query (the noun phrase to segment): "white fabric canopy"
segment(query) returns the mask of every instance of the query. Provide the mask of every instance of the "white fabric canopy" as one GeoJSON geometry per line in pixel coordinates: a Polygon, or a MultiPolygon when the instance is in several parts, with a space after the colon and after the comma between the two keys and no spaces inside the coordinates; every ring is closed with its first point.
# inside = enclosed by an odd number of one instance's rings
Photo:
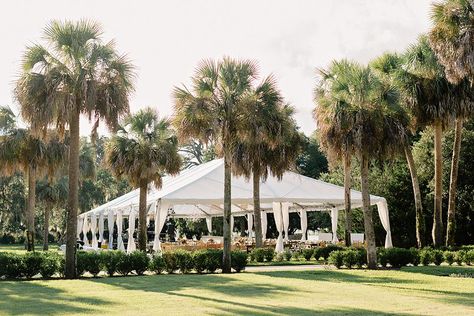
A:
{"type": "Polygon", "coordinates": [[[212,235],[212,217],[208,216],[207,218],[206,216],[206,224],[209,235],[212,235]]]}
{"type": "Polygon", "coordinates": [[[91,225],[92,241],[92,245],[91,243],[92,248],[96,249],[98,248],[97,231],[97,216],[96,214],[92,214],[91,217],[91,225]]]}
{"type": "Polygon", "coordinates": [[[84,219],[82,218],[78,218],[77,227],[77,238],[79,241],[80,237],[80,233],[82,232],[84,219]]]}
{"type": "Polygon", "coordinates": [[[104,230],[104,213],[102,212],[100,212],[99,217],[98,228],[99,226],[99,239],[98,241],[102,244],[104,240],[103,236],[104,230]]]}
{"type": "Polygon", "coordinates": [[[261,215],[262,232],[262,238],[265,239],[266,239],[267,227],[267,214],[266,212],[262,212],[261,215]]]}
{"type": "Polygon", "coordinates": [[[302,209],[300,212],[300,220],[302,235],[301,241],[305,241],[307,240],[306,236],[307,230],[307,215],[306,210],[302,209]]]}
{"type": "Polygon", "coordinates": [[[155,233],[153,246],[153,250],[157,252],[161,252],[161,246],[159,238],[162,229],[166,221],[167,216],[169,207],[169,204],[165,202],[161,202],[155,206],[155,229],[154,233],[155,233]]]}
{"type": "Polygon", "coordinates": [[[248,215],[247,213],[247,223],[248,237],[251,238],[253,237],[253,218],[253,214],[249,213],[248,215]]]}
{"type": "MultiPolygon", "coordinates": [[[[169,216],[175,218],[203,218],[223,216],[224,174],[223,159],[218,159],[183,171],[178,176],[174,177],[167,176],[163,178],[163,184],[160,190],[153,188],[149,190],[147,200],[149,206],[156,202],[168,205],[170,209],[169,216]]],[[[344,209],[344,189],[345,188],[307,177],[289,171],[284,173],[281,182],[278,178],[270,176],[260,184],[260,196],[262,212],[273,212],[273,202],[288,204],[288,212],[313,211],[327,211],[344,209]]],[[[233,176],[231,189],[232,195],[232,207],[231,211],[233,216],[242,216],[252,212],[249,206],[253,204],[253,190],[251,181],[243,177],[233,176]]],[[[91,217],[93,213],[98,214],[112,212],[116,215],[120,210],[123,215],[128,217],[131,210],[137,210],[139,201],[139,193],[138,188],[88,212],[79,215],[79,218],[91,217]]],[[[386,246],[391,247],[391,237],[389,215],[386,200],[382,197],[370,196],[371,203],[378,206],[378,212],[386,232],[386,246]]],[[[362,196],[360,192],[352,190],[351,195],[352,208],[362,207],[362,196]]],[[[287,236],[289,217],[285,211],[282,215],[282,232],[285,231],[285,240],[287,236]]],[[[147,213],[155,217],[155,210],[152,206],[147,213]]],[[[262,220],[263,234],[266,228],[265,220],[262,220]]]]}
{"type": "Polygon", "coordinates": [[[332,241],[333,243],[337,243],[338,241],[337,234],[338,216],[338,210],[336,209],[332,209],[331,212],[331,216],[332,232],[333,238],[332,236],[332,241]]]}
{"type": "Polygon", "coordinates": [[[83,221],[83,228],[82,226],[83,238],[84,246],[90,246],[88,239],[87,234],[89,230],[88,219],[85,217],[83,221]]]}
{"type": "Polygon", "coordinates": [[[109,249],[113,249],[113,240],[114,222],[114,215],[112,212],[108,212],[108,228],[109,234],[108,241],[109,245],[108,247],[109,249]]]}
{"type": "Polygon", "coordinates": [[[289,241],[289,203],[281,203],[282,221],[283,225],[283,229],[285,233],[284,241],[287,242],[289,241]]]}
{"type": "Polygon", "coordinates": [[[283,222],[282,207],[282,203],[280,202],[274,202],[273,205],[273,211],[275,222],[276,228],[278,232],[278,234],[275,251],[278,252],[282,252],[284,249],[282,233],[283,231],[283,222]]]}
{"type": "Polygon", "coordinates": [[[136,246],[135,241],[133,236],[135,231],[135,227],[136,213],[134,210],[130,210],[132,211],[129,213],[129,217],[128,238],[127,249],[127,253],[130,253],[136,250],[136,246]]]}
{"type": "Polygon", "coordinates": [[[117,217],[116,221],[117,227],[117,249],[120,250],[124,251],[125,249],[122,236],[123,224],[123,215],[121,210],[120,210],[118,211],[117,212],[117,217]]]}

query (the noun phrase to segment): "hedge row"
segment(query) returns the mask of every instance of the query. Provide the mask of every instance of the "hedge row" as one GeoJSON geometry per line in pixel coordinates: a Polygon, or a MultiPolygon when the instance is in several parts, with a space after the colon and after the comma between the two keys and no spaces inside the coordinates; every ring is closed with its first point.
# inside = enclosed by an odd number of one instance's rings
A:
{"type": "MultiPolygon", "coordinates": [[[[202,250],[191,252],[184,250],[176,250],[151,257],[145,253],[138,251],[127,254],[121,251],[91,252],[77,252],[77,273],[79,277],[87,272],[96,277],[101,271],[110,276],[117,275],[128,275],[133,272],[137,275],[142,275],[147,271],[159,274],[163,272],[174,273],[178,271],[182,273],[188,273],[194,270],[198,273],[212,273],[221,268],[222,256],[222,250],[202,250]]],[[[64,257],[57,252],[39,252],[20,254],[5,252],[0,254],[0,278],[15,279],[25,278],[29,279],[39,275],[43,278],[50,278],[56,275],[63,276],[64,257]]],[[[247,264],[247,254],[240,251],[232,251],[231,264],[233,269],[238,272],[244,270],[247,264]]]]}
{"type": "MultiPolygon", "coordinates": [[[[426,265],[434,264],[439,265],[444,262],[451,265],[455,262],[459,265],[465,264],[470,266],[474,261],[474,250],[444,251],[436,249],[426,248],[420,250],[415,248],[406,249],[404,248],[379,248],[377,256],[378,262],[380,266],[385,267],[389,266],[394,268],[398,268],[409,265],[418,266],[419,264],[426,265]]],[[[346,249],[331,252],[329,258],[329,262],[339,268],[343,266],[350,269],[354,266],[362,267],[366,262],[366,253],[364,249],[346,249]]]]}
{"type": "Polygon", "coordinates": [[[308,261],[312,259],[318,260],[322,260],[327,261],[331,252],[344,249],[342,247],[335,245],[328,245],[324,247],[318,247],[305,249],[294,251],[287,250],[281,253],[275,253],[274,248],[261,248],[255,249],[251,252],[249,257],[251,261],[262,262],[266,261],[269,262],[275,260],[280,262],[285,260],[290,261],[291,259],[300,260],[302,256],[304,259],[308,261]]]}

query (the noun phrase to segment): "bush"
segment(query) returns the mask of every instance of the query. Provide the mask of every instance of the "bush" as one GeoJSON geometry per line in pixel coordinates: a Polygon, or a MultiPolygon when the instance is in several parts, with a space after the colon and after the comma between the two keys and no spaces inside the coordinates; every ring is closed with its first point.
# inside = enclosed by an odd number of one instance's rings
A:
{"type": "Polygon", "coordinates": [[[4,252],[1,257],[0,274],[7,278],[12,279],[19,278],[23,276],[25,271],[24,257],[15,253],[4,252]]]}
{"type": "Polygon", "coordinates": [[[101,258],[103,265],[104,270],[106,271],[109,276],[113,276],[117,271],[118,265],[121,260],[122,260],[122,256],[126,256],[126,255],[123,251],[115,250],[113,251],[105,251],[101,253],[101,258]]]}
{"type": "Polygon", "coordinates": [[[198,250],[193,253],[193,258],[194,268],[198,273],[202,273],[207,269],[208,263],[208,255],[209,257],[207,250],[198,250]]]}
{"type": "Polygon", "coordinates": [[[465,251],[461,250],[455,253],[455,257],[454,259],[459,266],[461,266],[463,262],[463,252],[465,251]]]}
{"type": "Polygon", "coordinates": [[[157,254],[151,259],[150,266],[150,270],[157,274],[161,274],[165,269],[166,265],[164,260],[161,254],[157,254]]]}
{"type": "Polygon", "coordinates": [[[128,254],[125,253],[120,251],[121,253],[122,254],[118,255],[118,261],[116,267],[118,273],[125,276],[131,273],[133,269],[132,265],[131,258],[128,254]]]}
{"type": "Polygon", "coordinates": [[[357,262],[356,264],[358,268],[362,268],[366,263],[367,265],[367,253],[365,249],[363,248],[358,248],[357,250],[356,248],[357,254],[357,262]]]}
{"type": "Polygon", "coordinates": [[[240,272],[246,268],[248,256],[247,253],[246,253],[242,251],[232,251],[231,256],[231,265],[233,269],[237,272],[240,272]]]}
{"type": "Polygon", "coordinates": [[[100,253],[101,252],[92,251],[90,252],[85,252],[84,256],[85,264],[85,270],[91,274],[95,277],[99,274],[102,269],[103,265],[102,257],[100,253]]]}
{"type": "Polygon", "coordinates": [[[335,267],[339,269],[343,264],[344,259],[344,255],[343,251],[339,250],[337,250],[331,252],[328,259],[330,264],[334,265],[335,267]]]}
{"type": "Polygon", "coordinates": [[[355,250],[350,249],[348,250],[342,251],[343,257],[343,263],[346,267],[350,269],[355,265],[356,265],[359,259],[359,255],[357,251],[355,250]]]}
{"type": "Polygon", "coordinates": [[[443,254],[444,260],[447,264],[451,266],[454,262],[455,261],[455,257],[456,253],[452,251],[445,251],[443,254]]]}
{"type": "Polygon", "coordinates": [[[176,257],[174,252],[172,251],[168,252],[164,252],[162,255],[163,259],[165,263],[165,268],[166,272],[171,274],[175,272],[178,268],[176,257]]]}
{"type": "Polygon", "coordinates": [[[439,266],[443,261],[444,260],[443,251],[437,249],[432,251],[432,255],[433,263],[435,263],[435,265],[439,266]]]}
{"type": "Polygon", "coordinates": [[[266,261],[270,262],[274,259],[275,255],[275,252],[273,248],[263,248],[264,250],[264,256],[266,261]]]}
{"type": "Polygon", "coordinates": [[[471,265],[472,262],[474,262],[474,248],[473,250],[469,250],[464,252],[464,257],[463,255],[464,261],[467,265],[471,265]]]}
{"type": "Polygon", "coordinates": [[[413,261],[412,258],[412,253],[410,250],[402,248],[388,248],[390,249],[385,249],[384,253],[386,257],[387,262],[394,268],[399,268],[407,265],[413,261]]]}
{"type": "Polygon", "coordinates": [[[307,248],[308,249],[303,249],[303,257],[304,257],[306,261],[310,261],[314,254],[314,250],[310,248],[309,249],[307,248]]]}
{"type": "Polygon", "coordinates": [[[431,249],[428,248],[420,250],[419,254],[420,258],[420,263],[426,266],[433,262],[434,262],[433,254],[431,249]]]}
{"type": "Polygon", "coordinates": [[[23,266],[24,270],[23,273],[26,278],[31,278],[36,275],[40,273],[40,270],[42,262],[42,257],[40,253],[34,252],[27,252],[23,257],[23,266]]]}
{"type": "Polygon", "coordinates": [[[207,250],[208,255],[207,260],[207,271],[210,273],[214,273],[217,269],[222,267],[222,263],[223,251],[221,250],[220,250],[211,249],[207,250]]]}
{"type": "Polygon", "coordinates": [[[414,266],[418,266],[420,263],[420,257],[419,250],[415,248],[411,248],[409,249],[411,256],[411,262],[413,265],[414,266]]]}
{"type": "Polygon", "coordinates": [[[302,255],[300,251],[293,251],[292,254],[292,258],[297,261],[299,261],[301,256],[302,255]]]}
{"type": "Polygon", "coordinates": [[[49,252],[44,252],[42,255],[42,260],[40,268],[40,273],[43,278],[50,278],[55,274],[60,271],[61,267],[61,257],[62,256],[57,253],[49,252]]]}
{"type": "MultiPolygon", "coordinates": [[[[277,253],[274,260],[278,262],[283,262],[285,259],[284,253],[277,253]]],[[[290,258],[291,260],[291,255],[290,258]]]]}
{"type": "Polygon", "coordinates": [[[86,252],[82,251],[78,251],[77,254],[76,268],[76,272],[78,277],[82,276],[86,271],[87,267],[86,256],[87,256],[86,252]]]}
{"type": "Polygon", "coordinates": [[[285,250],[283,253],[283,257],[284,257],[286,261],[290,261],[292,257],[292,252],[289,250],[285,250]]]}
{"type": "Polygon", "coordinates": [[[188,251],[180,249],[178,249],[174,251],[177,266],[182,274],[188,273],[189,271],[193,269],[193,262],[191,253],[188,251]]]}
{"type": "Polygon", "coordinates": [[[257,248],[252,251],[252,256],[256,262],[264,262],[266,256],[265,254],[266,250],[263,248],[257,248]]]}
{"type": "Polygon", "coordinates": [[[382,267],[386,267],[388,263],[388,256],[385,248],[380,248],[378,249],[377,250],[377,258],[378,262],[382,267]]]}
{"type": "Polygon", "coordinates": [[[141,251],[134,251],[129,254],[130,259],[131,269],[135,271],[137,275],[143,275],[146,270],[147,272],[148,266],[149,268],[150,259],[146,253],[141,251]]]}
{"type": "Polygon", "coordinates": [[[319,258],[323,257],[324,261],[327,261],[331,253],[334,251],[342,250],[343,248],[339,246],[330,244],[324,247],[317,247],[315,251],[315,258],[317,259],[321,259],[319,258]]]}

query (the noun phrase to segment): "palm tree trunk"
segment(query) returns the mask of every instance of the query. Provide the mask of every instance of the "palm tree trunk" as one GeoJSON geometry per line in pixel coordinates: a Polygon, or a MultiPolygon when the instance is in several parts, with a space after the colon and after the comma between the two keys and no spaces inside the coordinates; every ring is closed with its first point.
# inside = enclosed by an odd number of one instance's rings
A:
{"type": "Polygon", "coordinates": [[[416,232],[417,246],[421,249],[424,245],[425,227],[420,189],[417,172],[410,145],[408,143],[405,148],[405,153],[408,166],[409,167],[414,195],[415,206],[416,218],[416,232]]]}
{"type": "Polygon", "coordinates": [[[369,182],[368,178],[369,170],[369,160],[366,154],[361,154],[361,182],[362,198],[363,206],[364,226],[366,238],[367,250],[367,264],[369,269],[376,269],[377,265],[376,249],[375,240],[375,235],[373,221],[373,213],[370,205],[369,182]]]}
{"type": "Polygon", "coordinates": [[[434,129],[435,129],[434,140],[434,147],[435,169],[435,182],[434,211],[433,226],[432,235],[434,246],[437,247],[441,246],[443,242],[443,233],[442,210],[442,125],[439,120],[435,122],[434,129]]]}
{"type": "Polygon", "coordinates": [[[231,154],[229,149],[224,143],[224,203],[223,226],[223,237],[224,241],[223,250],[223,256],[222,273],[231,273],[231,232],[230,228],[231,216],[231,154]]]}
{"type": "Polygon", "coordinates": [[[255,163],[253,170],[253,200],[254,216],[255,234],[256,244],[256,248],[261,248],[263,245],[263,241],[261,221],[260,197],[260,174],[259,167],[255,163]]]}
{"type": "Polygon", "coordinates": [[[44,226],[43,245],[43,250],[46,251],[49,249],[49,239],[48,241],[49,235],[49,225],[50,215],[51,205],[50,203],[46,203],[44,213],[44,226]]]}
{"type": "Polygon", "coordinates": [[[80,139],[80,128],[79,130],[80,116],[79,111],[72,111],[70,119],[70,136],[69,159],[69,168],[68,172],[69,176],[69,186],[67,210],[66,242],[66,252],[65,277],[68,279],[76,278],[76,243],[77,223],[78,201],[79,177],[79,161],[80,139]]]}
{"type": "Polygon", "coordinates": [[[147,217],[147,190],[148,186],[147,182],[142,180],[140,183],[139,204],[139,234],[138,238],[139,246],[139,250],[146,252],[147,236],[146,215],[147,217]]]}
{"type": "Polygon", "coordinates": [[[352,225],[351,202],[351,157],[346,153],[343,158],[344,166],[344,192],[345,214],[345,244],[347,247],[351,246],[351,231],[352,225]]]}
{"type": "Polygon", "coordinates": [[[463,123],[462,119],[456,119],[455,132],[454,142],[453,147],[453,153],[451,165],[450,183],[449,192],[448,214],[447,221],[447,227],[446,246],[454,246],[455,228],[455,212],[456,194],[459,162],[461,145],[462,135],[463,123]]]}
{"type": "Polygon", "coordinates": [[[28,196],[26,212],[26,218],[27,230],[26,235],[27,251],[34,251],[35,224],[34,222],[35,216],[35,207],[36,185],[36,169],[34,166],[30,165],[28,169],[28,196]]]}

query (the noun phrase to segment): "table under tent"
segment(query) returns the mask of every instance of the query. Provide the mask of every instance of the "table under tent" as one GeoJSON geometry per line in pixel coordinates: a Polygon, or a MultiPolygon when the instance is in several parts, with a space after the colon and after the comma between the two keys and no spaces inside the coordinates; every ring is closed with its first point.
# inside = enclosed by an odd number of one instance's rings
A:
{"type": "MultiPolygon", "coordinates": [[[[224,163],[222,159],[217,159],[183,171],[176,177],[167,176],[163,178],[162,188],[158,190],[151,186],[147,195],[147,226],[153,219],[155,235],[153,242],[153,251],[161,251],[160,233],[168,218],[206,219],[207,227],[211,231],[213,217],[223,217],[224,177],[224,163]]],[[[289,222],[289,213],[296,212],[300,215],[302,236],[302,241],[306,241],[307,221],[307,212],[318,211],[330,211],[332,227],[332,242],[338,242],[336,231],[339,211],[344,209],[344,188],[288,171],[280,179],[270,176],[260,184],[260,196],[262,215],[262,231],[265,239],[267,228],[267,213],[273,213],[278,234],[275,251],[283,252],[284,242],[288,240],[289,222]]],[[[82,231],[85,245],[98,249],[98,242],[104,242],[104,225],[106,220],[109,231],[113,231],[117,225],[117,249],[126,250],[122,237],[124,217],[129,219],[127,251],[130,252],[136,249],[134,237],[135,221],[138,216],[139,191],[137,189],[78,216],[77,237],[82,231]],[[93,239],[90,245],[86,235],[91,230],[93,239]]],[[[231,190],[232,196],[231,227],[235,216],[246,216],[250,235],[253,227],[253,192],[252,181],[242,177],[233,176],[231,190]]],[[[392,243],[388,208],[385,198],[371,195],[370,200],[371,205],[376,205],[381,222],[386,232],[385,247],[392,247],[392,243]]],[[[362,192],[351,190],[351,208],[358,208],[362,206],[362,192]]],[[[107,247],[112,248],[114,238],[109,238],[107,247]]]]}

